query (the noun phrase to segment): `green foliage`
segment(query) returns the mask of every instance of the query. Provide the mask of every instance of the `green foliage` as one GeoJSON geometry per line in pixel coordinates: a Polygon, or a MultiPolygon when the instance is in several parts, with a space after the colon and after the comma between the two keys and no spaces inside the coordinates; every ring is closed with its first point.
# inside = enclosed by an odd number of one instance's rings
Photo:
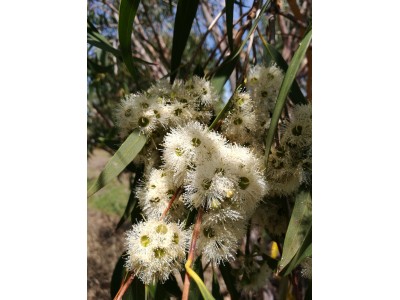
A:
{"type": "MultiPolygon", "coordinates": [[[[309,245],[311,245],[311,209],[312,204],[311,200],[311,196],[309,192],[302,192],[298,194],[289,224],[284,243],[282,256],[278,266],[278,270],[279,272],[285,269],[285,268],[292,260],[295,255],[303,248],[305,249],[299,253],[304,253],[307,250],[309,245]]],[[[295,264],[290,268],[293,269],[299,263],[302,261],[298,259],[295,259],[295,264]]],[[[300,254],[300,258],[302,258],[300,254]]]]}
{"type": "Polygon", "coordinates": [[[133,78],[137,78],[138,74],[135,68],[134,63],[132,56],[131,42],[131,38],[133,23],[140,1],[141,0],[121,0],[119,12],[119,18],[118,29],[119,37],[121,52],[122,57],[125,64],[133,78]]]}
{"type": "MultiPolygon", "coordinates": [[[[127,200],[129,196],[129,192],[126,186],[116,178],[109,183],[103,190],[95,194],[88,199],[88,205],[90,208],[94,208],[108,214],[119,216],[123,213],[127,200]]],[[[89,186],[94,185],[95,179],[91,179],[93,180],[88,180],[87,185],[89,186]]]]}
{"type": "Polygon", "coordinates": [[[102,188],[122,172],[125,167],[132,162],[132,161],[141,150],[145,144],[147,140],[145,136],[140,135],[138,131],[133,131],[109,161],[100,175],[93,184],[88,191],[88,198],[102,188]]]}
{"type": "MultiPolygon", "coordinates": [[[[296,78],[305,77],[299,70],[311,41],[312,29],[304,30],[305,36],[301,41],[297,40],[298,47],[288,65],[281,54],[283,45],[281,36],[278,44],[267,42],[261,34],[269,17],[275,13],[269,1],[261,2],[244,13],[242,22],[234,23],[234,11],[243,3],[225,0],[225,18],[218,21],[207,38],[201,38],[210,24],[200,22],[207,9],[214,8],[217,4],[212,1],[206,4],[196,0],[163,1],[153,0],[146,2],[121,0],[117,16],[90,11],[88,15],[87,32],[88,38],[88,151],[99,146],[113,155],[98,178],[88,182],[89,205],[121,215],[117,230],[129,219],[134,223],[145,218],[135,190],[146,180],[145,165],[133,163],[134,158],[149,144],[154,144],[160,155],[163,146],[159,140],[159,136],[144,136],[136,129],[120,144],[112,115],[120,98],[130,91],[144,91],[152,82],[169,75],[171,84],[175,79],[192,73],[208,78],[218,95],[230,95],[235,91],[245,91],[247,62],[255,63],[260,54],[260,49],[264,49],[264,54],[286,72],[278,96],[267,135],[258,137],[265,141],[265,162],[266,168],[271,146],[273,150],[279,149],[279,141],[272,147],[277,132],[281,129],[280,125],[288,96],[293,104],[308,104],[307,99],[301,91],[305,89],[304,80],[297,82],[296,78]],[[129,192],[115,180],[123,171],[128,171],[132,177],[129,192]],[[236,74],[236,86],[231,86],[231,91],[223,90],[232,74],[236,74]],[[118,25],[118,29],[108,29],[108,21],[118,25]],[[222,37],[216,38],[219,28],[223,28],[222,37]],[[261,40],[253,38],[256,29],[261,40]],[[192,65],[197,67],[192,71],[192,65]]],[[[211,290],[207,289],[203,272],[200,254],[192,267],[185,266],[191,280],[189,299],[223,299],[220,286],[214,268],[218,268],[225,283],[227,291],[233,300],[249,297],[271,277],[272,272],[279,275],[275,279],[277,287],[273,295],[278,299],[287,299],[292,291],[290,280],[302,280],[296,271],[304,259],[312,256],[311,192],[297,190],[290,194],[282,196],[280,206],[292,212],[285,222],[290,219],[287,231],[275,240],[283,253],[269,253],[266,245],[271,243],[273,235],[268,236],[269,228],[261,228],[260,244],[247,237],[242,246],[246,248],[242,267],[237,262],[214,265],[211,280],[211,290]],[[241,280],[249,280],[249,290],[242,289],[241,280]],[[261,273],[261,266],[266,266],[270,273],[261,273]],[[260,272],[249,273],[251,268],[260,272]],[[257,274],[261,274],[266,278],[257,278],[257,274]]],[[[136,277],[122,299],[159,299],[182,298],[182,293],[174,276],[164,282],[146,286],[136,277]]],[[[210,130],[221,131],[221,124],[234,113],[235,105],[233,95],[219,112],[214,110],[214,114],[207,125],[210,130]]],[[[122,255],[114,268],[111,285],[111,298],[115,296],[126,276],[122,255]]],[[[187,212],[184,219],[186,229],[192,230],[195,219],[203,209],[198,208],[187,212]]],[[[305,281],[309,289],[300,293],[307,298],[311,296],[311,282],[305,281]]],[[[311,184],[303,182],[301,190],[310,188],[311,184]]],[[[170,128],[162,128],[160,136],[170,128]]],[[[111,1],[108,6],[112,8],[116,4],[111,1]]],[[[162,166],[160,161],[154,168],[162,166]]],[[[298,151],[301,157],[305,152],[298,151]]]]}
{"type": "MultiPolygon", "coordinates": [[[[265,48],[265,52],[268,57],[277,64],[280,68],[286,72],[288,69],[288,65],[280,53],[270,44],[269,45],[261,35],[260,37],[261,39],[265,48]]],[[[307,104],[307,100],[306,99],[302,93],[296,81],[294,80],[292,84],[291,88],[289,92],[289,96],[295,104],[307,104]]]]}
{"type": "Polygon", "coordinates": [[[311,41],[312,31],[311,29],[306,35],[296,51],[292,60],[285,75],[282,85],[280,89],[278,97],[272,118],[270,126],[266,140],[265,162],[267,166],[268,160],[269,150],[271,147],[274,135],[277,128],[278,122],[282,112],[288,93],[291,87],[301,63],[306,53],[308,47],[311,41]]]}
{"type": "Polygon", "coordinates": [[[227,33],[229,45],[232,52],[234,51],[233,36],[233,22],[234,4],[234,0],[225,0],[226,14],[226,19],[227,33]]]}
{"type": "Polygon", "coordinates": [[[180,65],[182,57],[185,47],[187,43],[190,32],[196,13],[199,1],[200,0],[179,0],[176,13],[174,29],[172,49],[171,62],[171,75],[170,80],[172,84],[177,75],[178,69],[180,65]]]}

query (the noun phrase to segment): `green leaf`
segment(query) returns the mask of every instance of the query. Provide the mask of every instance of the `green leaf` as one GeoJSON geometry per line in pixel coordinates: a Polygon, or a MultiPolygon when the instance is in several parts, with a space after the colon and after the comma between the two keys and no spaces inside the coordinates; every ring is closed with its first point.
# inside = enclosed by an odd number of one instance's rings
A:
{"type": "Polygon", "coordinates": [[[127,290],[122,299],[125,300],[144,300],[145,298],[145,286],[139,278],[135,277],[130,286],[127,290]]]}
{"type": "MultiPolygon", "coordinates": [[[[194,300],[201,299],[201,293],[198,286],[192,282],[190,285],[189,292],[189,300],[194,300]]],[[[192,269],[195,273],[199,275],[200,279],[203,280],[203,272],[202,268],[201,257],[198,257],[194,263],[192,269]]]]}
{"type": "Polygon", "coordinates": [[[303,39],[300,44],[293,57],[291,62],[285,75],[278,95],[277,100],[274,111],[272,116],[269,130],[266,139],[265,161],[265,165],[267,166],[269,153],[272,143],[275,132],[277,128],[278,121],[282,112],[289,90],[296,76],[297,72],[306,53],[308,47],[310,43],[312,34],[312,30],[310,30],[303,39]]]}
{"type": "MultiPolygon", "coordinates": [[[[239,56],[235,57],[232,60],[230,55],[221,65],[213,76],[211,80],[211,83],[213,87],[217,94],[222,94],[223,88],[226,82],[229,78],[235,68],[236,65],[239,60],[239,56]]],[[[233,86],[232,89],[234,88],[233,86]]]]}
{"type": "Polygon", "coordinates": [[[170,296],[174,296],[175,298],[179,299],[182,297],[182,293],[174,277],[170,278],[162,284],[158,282],[156,293],[154,299],[158,300],[161,299],[170,299],[170,296]]]}
{"type": "Polygon", "coordinates": [[[112,71],[113,67],[112,65],[106,66],[100,65],[95,62],[92,60],[88,58],[87,59],[87,65],[88,69],[90,69],[97,73],[109,73],[112,71]]]}
{"type": "Polygon", "coordinates": [[[309,234],[311,230],[311,213],[312,205],[311,196],[309,192],[302,192],[297,195],[291,218],[287,230],[283,247],[283,252],[280,261],[278,265],[278,272],[280,272],[288,265],[307,239],[306,239],[309,234]]]}
{"type": "MultiPolygon", "coordinates": [[[[312,257],[312,244],[310,240],[309,244],[306,240],[303,244],[302,248],[299,250],[298,254],[302,254],[297,258],[297,265],[302,263],[303,260],[308,257],[312,257]],[[304,248],[306,249],[303,249],[304,248]]],[[[310,239],[311,239],[311,234],[310,235],[310,239]]],[[[295,258],[297,256],[296,254],[295,258]]],[[[311,232],[311,230],[309,231],[311,232]]],[[[307,240],[307,238],[305,239],[307,240]]]]}
{"type": "Polygon", "coordinates": [[[213,297],[217,300],[222,300],[225,298],[221,295],[220,291],[220,288],[218,280],[217,275],[214,271],[213,273],[212,286],[212,293],[213,297]]]}
{"type": "MultiPolygon", "coordinates": [[[[286,72],[288,68],[288,64],[287,63],[279,52],[270,44],[268,44],[262,36],[263,35],[259,35],[261,39],[265,49],[265,53],[284,71],[286,72]]],[[[308,104],[307,100],[304,96],[299,87],[296,81],[297,80],[294,80],[290,90],[289,92],[289,96],[293,102],[293,103],[298,104],[308,104]]]]}
{"type": "Polygon", "coordinates": [[[208,129],[211,130],[218,124],[219,120],[221,120],[229,110],[230,109],[232,104],[232,100],[234,96],[234,93],[224,106],[220,112],[218,114],[212,123],[209,127],[208,129]]]}
{"type": "Polygon", "coordinates": [[[232,269],[230,263],[225,263],[227,264],[223,264],[219,265],[219,267],[221,274],[223,278],[228,291],[230,295],[232,300],[236,300],[240,299],[240,295],[236,289],[235,284],[235,278],[232,274],[232,269]]]}
{"type": "Polygon", "coordinates": [[[199,1],[200,0],[179,0],[176,13],[175,20],[173,38],[172,46],[171,63],[171,74],[170,81],[172,85],[177,75],[178,69],[180,65],[183,53],[186,46],[187,42],[191,29],[193,21],[195,17],[199,1]]]}
{"type": "Polygon", "coordinates": [[[313,281],[309,280],[309,285],[307,289],[307,292],[306,292],[304,300],[312,300],[312,282],[313,281]]]}
{"type": "MultiPolygon", "coordinates": [[[[120,51],[112,46],[109,42],[95,27],[88,19],[87,24],[87,41],[89,44],[112,54],[119,59],[123,59],[120,51]]],[[[156,65],[156,64],[149,62],[137,57],[132,57],[133,61],[137,63],[139,63],[151,65],[156,65]]]]}
{"type": "Polygon", "coordinates": [[[99,32],[92,23],[88,20],[87,23],[87,42],[91,45],[108,52],[112,54],[118,58],[121,58],[121,54],[119,50],[115,49],[108,41],[104,36],[99,33],[99,32]]]}
{"type": "Polygon", "coordinates": [[[119,37],[121,53],[124,62],[133,78],[137,78],[137,71],[134,66],[134,61],[132,56],[131,41],[132,29],[134,20],[140,1],[141,0],[121,0],[119,11],[118,33],[119,37]]]}
{"type": "Polygon", "coordinates": [[[312,233],[312,228],[310,227],[302,244],[299,250],[298,250],[296,254],[287,266],[287,267],[282,270],[281,273],[285,276],[291,273],[293,269],[294,269],[307,257],[311,257],[312,253],[312,236],[311,231],[312,233]]]}
{"type": "Polygon", "coordinates": [[[132,161],[141,150],[146,143],[147,139],[144,135],[140,134],[137,129],[132,132],[116,152],[111,158],[106,165],[104,169],[91,187],[88,191],[88,198],[95,193],[107,184],[122,172],[127,165],[132,161]]]}
{"type": "Polygon", "coordinates": [[[234,1],[232,0],[225,0],[226,14],[226,21],[227,31],[228,41],[230,48],[230,49],[232,53],[234,49],[233,46],[233,17],[234,5],[234,1]]]}
{"type": "Polygon", "coordinates": [[[218,94],[221,94],[223,90],[223,87],[233,71],[240,57],[240,54],[250,37],[253,33],[257,27],[259,22],[264,16],[265,11],[270,3],[268,0],[262,7],[258,16],[254,21],[247,35],[243,41],[240,47],[225,60],[220,66],[216,72],[211,80],[211,83],[218,94]]]}
{"type": "Polygon", "coordinates": [[[139,181],[143,176],[144,167],[142,164],[140,167],[136,169],[136,172],[135,177],[133,182],[131,182],[130,188],[131,192],[129,197],[128,202],[123,215],[117,225],[116,230],[120,228],[123,224],[129,217],[134,209],[138,204],[138,199],[135,194],[134,190],[137,185],[139,181]]]}
{"type": "MultiPolygon", "coordinates": [[[[196,266],[196,262],[194,267],[197,271],[197,272],[193,269],[187,266],[186,267],[186,271],[196,284],[202,296],[205,300],[215,300],[211,293],[208,291],[203,281],[203,272],[201,262],[201,257],[200,257],[196,260],[199,261],[198,266],[196,266]],[[198,272],[201,276],[201,277],[197,274],[198,272]]],[[[199,295],[195,294],[197,290],[195,289],[193,284],[190,285],[189,295],[189,299],[191,300],[195,300],[200,299],[199,295]]]]}
{"type": "Polygon", "coordinates": [[[192,225],[194,224],[194,221],[198,211],[196,209],[192,209],[187,216],[186,220],[185,221],[185,229],[187,229],[192,225]]]}

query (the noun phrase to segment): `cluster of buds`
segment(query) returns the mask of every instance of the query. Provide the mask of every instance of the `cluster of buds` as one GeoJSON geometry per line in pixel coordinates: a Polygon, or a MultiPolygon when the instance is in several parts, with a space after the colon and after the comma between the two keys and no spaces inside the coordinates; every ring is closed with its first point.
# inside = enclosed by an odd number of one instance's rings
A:
{"type": "Polygon", "coordinates": [[[280,145],[272,147],[269,157],[267,175],[267,179],[271,187],[270,195],[290,195],[296,192],[302,183],[307,184],[311,182],[311,161],[312,157],[311,152],[312,111],[311,104],[307,105],[295,105],[292,111],[292,116],[290,120],[285,120],[283,124],[283,133],[281,137],[280,145]]]}

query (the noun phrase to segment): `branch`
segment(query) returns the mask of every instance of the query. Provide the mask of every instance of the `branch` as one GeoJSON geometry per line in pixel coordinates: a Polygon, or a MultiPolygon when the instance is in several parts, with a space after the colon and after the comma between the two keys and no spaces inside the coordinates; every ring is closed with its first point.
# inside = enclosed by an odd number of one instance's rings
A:
{"type": "Polygon", "coordinates": [[[122,298],[126,291],[129,287],[130,286],[134,279],[134,275],[130,272],[128,275],[128,279],[125,281],[123,285],[121,285],[120,289],[114,298],[114,300],[122,300],[122,298]]]}
{"type": "Polygon", "coordinates": [[[162,220],[167,214],[170,208],[171,208],[174,201],[174,200],[180,196],[182,192],[182,187],[179,187],[174,194],[170,200],[167,207],[164,211],[161,217],[162,220]]]}
{"type": "Polygon", "coordinates": [[[186,270],[185,277],[184,286],[182,294],[182,300],[188,300],[190,284],[190,279],[188,271],[189,268],[191,271],[192,262],[193,264],[195,254],[196,244],[200,231],[201,222],[202,218],[203,210],[204,209],[200,208],[197,217],[192,236],[191,244],[190,247],[187,261],[185,265],[186,270]]]}
{"type": "MultiPolygon", "coordinates": [[[[200,51],[204,42],[205,42],[207,36],[212,30],[212,29],[215,25],[219,19],[225,12],[226,9],[224,7],[220,12],[214,19],[210,24],[198,45],[196,50],[195,50],[194,54],[190,60],[188,64],[189,68],[193,63],[193,62],[200,51]]],[[[218,48],[221,42],[225,37],[225,34],[222,39],[218,42],[217,46],[218,48]]]]}

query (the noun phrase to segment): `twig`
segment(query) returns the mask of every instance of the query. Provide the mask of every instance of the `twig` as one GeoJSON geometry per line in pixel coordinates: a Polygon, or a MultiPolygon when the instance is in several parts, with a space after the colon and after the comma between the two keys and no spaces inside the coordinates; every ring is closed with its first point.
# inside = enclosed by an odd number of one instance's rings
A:
{"type": "Polygon", "coordinates": [[[288,3],[292,12],[293,12],[294,16],[296,19],[301,21],[303,18],[303,16],[302,16],[299,8],[296,2],[296,0],[287,0],[288,3]]]}
{"type": "Polygon", "coordinates": [[[284,46],[282,52],[282,57],[287,61],[288,61],[291,55],[291,37],[286,35],[290,34],[289,33],[289,30],[286,25],[284,19],[281,15],[278,15],[278,23],[280,27],[282,33],[288,37],[284,38],[283,39],[284,46]]]}
{"type": "Polygon", "coordinates": [[[157,32],[154,26],[152,21],[150,19],[148,13],[148,9],[146,5],[144,0],[142,3],[144,9],[144,13],[145,17],[149,23],[150,27],[152,30],[158,46],[159,50],[160,57],[163,62],[166,66],[169,66],[169,63],[164,53],[165,52],[168,50],[163,40],[157,32]]]}
{"type": "Polygon", "coordinates": [[[170,200],[167,207],[164,211],[161,217],[162,220],[167,214],[170,208],[171,208],[174,201],[174,200],[180,196],[182,192],[182,187],[179,187],[174,194],[170,200]]]}
{"type": "Polygon", "coordinates": [[[292,14],[286,13],[279,11],[277,11],[277,14],[283,16],[292,21],[298,25],[304,28],[308,27],[307,26],[305,23],[300,20],[297,20],[292,14]]]}
{"type": "Polygon", "coordinates": [[[129,287],[133,281],[134,280],[134,276],[131,272],[128,274],[128,278],[121,287],[114,298],[114,300],[121,300],[126,291],[129,287]]]}
{"type": "MultiPolygon", "coordinates": [[[[212,29],[215,25],[219,19],[225,12],[226,9],[224,7],[220,12],[214,19],[210,24],[198,45],[197,48],[194,53],[188,64],[189,68],[192,65],[196,57],[202,48],[202,46],[205,41],[207,36],[212,30],[212,29]]],[[[217,46],[219,47],[219,44],[222,42],[220,41],[219,41],[217,46]]],[[[224,36],[225,38],[225,35],[224,36]]]]}
{"type": "Polygon", "coordinates": [[[252,49],[254,39],[255,31],[251,34],[251,35],[249,40],[246,53],[245,60],[243,64],[243,71],[241,77],[241,79],[237,81],[240,82],[241,82],[244,80],[245,76],[246,73],[247,75],[247,70],[249,61],[250,53],[252,49]]]}
{"type": "Polygon", "coordinates": [[[211,53],[203,67],[204,70],[206,67],[213,58],[216,53],[217,50],[220,49],[220,46],[224,39],[225,39],[225,34],[220,41],[219,41],[214,49],[211,53]]]}
{"type": "MultiPolygon", "coordinates": [[[[197,217],[192,236],[192,239],[190,247],[187,261],[185,265],[185,268],[191,268],[194,258],[195,254],[196,244],[200,231],[201,222],[202,218],[203,210],[204,209],[200,208],[197,217]]],[[[186,270],[185,277],[184,286],[182,294],[182,300],[188,300],[190,284],[190,277],[187,271],[186,270]]]]}

